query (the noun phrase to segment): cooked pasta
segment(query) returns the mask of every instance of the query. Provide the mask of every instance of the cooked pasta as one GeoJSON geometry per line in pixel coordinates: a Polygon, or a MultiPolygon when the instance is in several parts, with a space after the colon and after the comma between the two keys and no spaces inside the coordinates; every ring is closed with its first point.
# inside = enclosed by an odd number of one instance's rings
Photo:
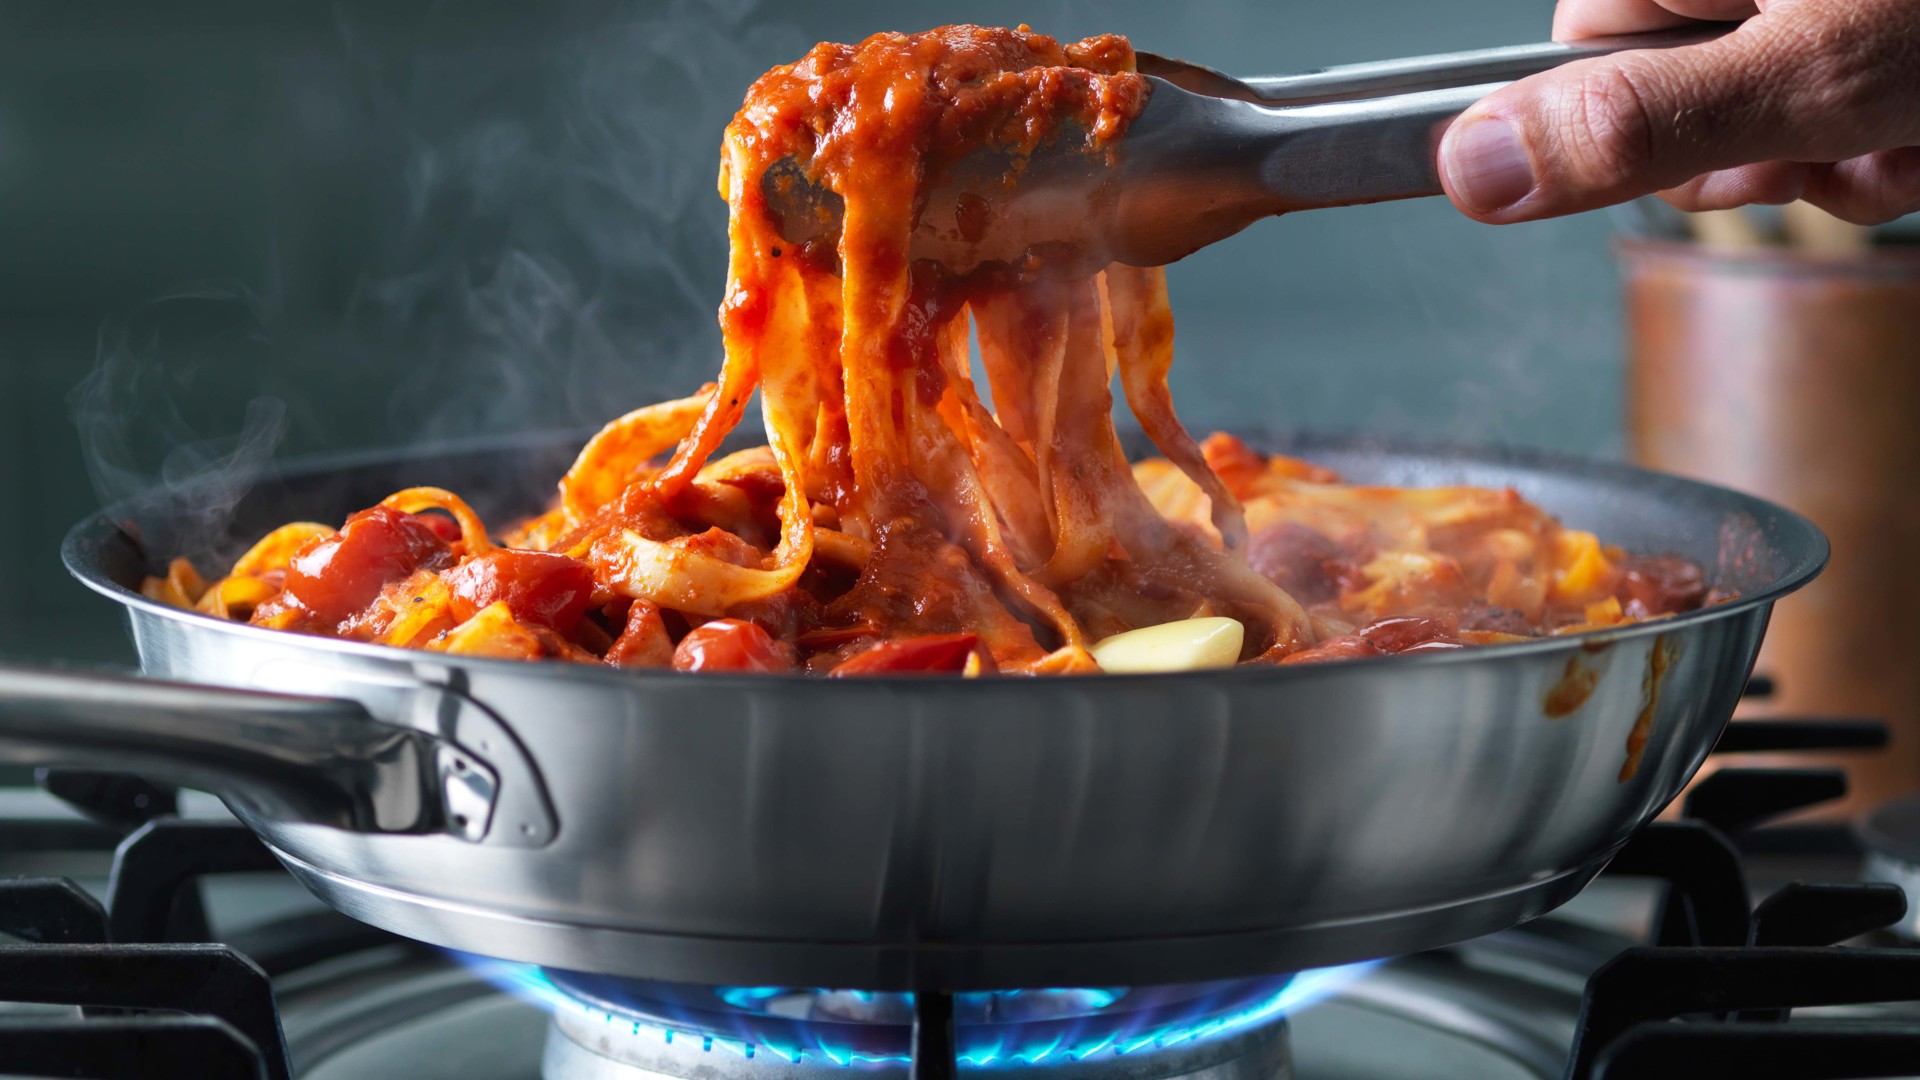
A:
{"type": "Polygon", "coordinates": [[[151,598],[258,626],[459,654],[702,670],[1062,674],[1101,670],[1092,647],[1127,630],[1209,618],[1208,656],[1258,665],[1457,647],[1641,620],[1701,603],[1700,572],[1677,559],[1634,559],[1554,520],[1510,491],[1354,487],[1303,461],[1259,455],[1226,435],[1195,443],[1175,417],[1168,387],[1174,328],[1160,269],[1076,266],[1071,253],[1041,250],[961,274],[913,254],[926,192],[946,171],[988,149],[1017,173],[1037,150],[1110,160],[1148,92],[1125,39],[1108,35],[1066,45],[1025,29],[951,28],[817,48],[758,80],[725,134],[720,187],[730,206],[728,285],[720,316],[726,354],[717,380],[685,399],[646,406],[611,422],[585,445],[548,510],[495,536],[455,493],[407,489],[333,527],[301,522],[272,532],[212,584],[182,560],[145,586],[151,598]],[[794,163],[839,200],[838,242],[789,243],[769,207],[767,192],[794,163]],[[1162,456],[1129,467],[1112,415],[1116,375],[1129,410],[1162,456]],[[767,445],[716,458],[757,394],[767,445]],[[1239,656],[1218,632],[1222,617],[1240,626],[1239,656]],[[970,339],[977,338],[986,392],[971,377],[970,339]]]}

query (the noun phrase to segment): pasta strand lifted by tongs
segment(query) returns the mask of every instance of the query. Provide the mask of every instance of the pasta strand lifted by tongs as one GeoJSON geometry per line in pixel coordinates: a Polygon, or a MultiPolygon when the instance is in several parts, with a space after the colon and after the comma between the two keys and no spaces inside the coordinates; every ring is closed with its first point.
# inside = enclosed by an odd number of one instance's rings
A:
{"type": "Polygon", "coordinates": [[[1305,463],[1260,455],[1224,436],[1196,444],[1172,411],[1173,323],[1161,269],[1086,261],[1082,251],[1023,241],[1011,261],[956,269],[917,250],[929,200],[955,173],[994,162],[1001,180],[955,205],[954,230],[1003,228],[1031,169],[1109,170],[1154,97],[1125,39],[1106,35],[1067,45],[1024,29],[951,28],[820,47],[758,80],[726,133],[720,187],[730,206],[728,286],[720,315],[726,354],[717,380],[687,398],[643,407],[609,424],[583,448],[551,509],[496,540],[460,496],[435,488],[408,488],[334,528],[300,523],[272,533],[211,586],[183,562],[148,583],[149,596],[267,627],[462,654],[705,670],[1067,674],[1156,664],[1288,663],[1480,644],[1664,614],[1704,600],[1698,570],[1676,560],[1635,560],[1555,521],[1510,491],[1350,487],[1305,463]],[[1115,374],[1134,417],[1163,458],[1129,466],[1113,416],[1115,374]],[[720,456],[757,394],[767,445],[720,456]],[[800,191],[808,208],[822,228],[795,241],[800,191]],[[1194,634],[1121,635],[1192,619],[1194,634]],[[977,335],[985,387],[975,385],[968,343],[977,335]]]}

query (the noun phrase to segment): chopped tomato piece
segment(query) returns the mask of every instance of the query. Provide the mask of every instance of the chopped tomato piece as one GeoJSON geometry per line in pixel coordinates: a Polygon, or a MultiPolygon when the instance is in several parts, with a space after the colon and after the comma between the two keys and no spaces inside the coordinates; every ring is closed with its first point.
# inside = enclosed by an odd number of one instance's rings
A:
{"type": "Polygon", "coordinates": [[[438,570],[453,561],[450,547],[422,518],[378,505],[351,516],[339,532],[311,540],[289,560],[284,595],[318,621],[335,627],[365,609],[388,583],[408,576],[419,569],[438,570]]]}
{"type": "Polygon", "coordinates": [[[605,652],[604,662],[615,667],[666,667],[672,664],[674,647],[669,637],[659,610],[653,603],[635,600],[628,609],[623,632],[605,652]]]}
{"type": "Polygon", "coordinates": [[[795,669],[795,660],[790,646],[774,640],[764,629],[753,623],[736,619],[717,619],[691,630],[674,650],[672,667],[680,671],[725,671],[786,672],[795,669]]]}
{"type": "Polygon", "coordinates": [[[1398,616],[1380,619],[1358,631],[1359,635],[1383,651],[1399,653],[1411,650],[1422,645],[1438,642],[1455,643],[1455,628],[1441,619],[1422,616],[1398,616]]]}
{"type": "Polygon", "coordinates": [[[966,668],[969,657],[976,652],[979,642],[977,633],[928,635],[877,644],[841,663],[830,672],[830,677],[839,677],[904,673],[959,672],[966,668]]]}
{"type": "Polygon", "coordinates": [[[1689,611],[1699,607],[1708,593],[1702,569],[1687,560],[1673,556],[1629,557],[1618,563],[1621,575],[1615,594],[1628,616],[1643,619],[1659,614],[1689,611]]]}
{"type": "Polygon", "coordinates": [[[1282,657],[1278,662],[1283,665],[1313,663],[1385,655],[1381,649],[1357,633],[1328,639],[1311,648],[1282,657]]]}
{"type": "Polygon", "coordinates": [[[506,601],[515,619],[525,624],[545,626],[564,634],[573,632],[589,605],[595,581],[587,565],[564,555],[511,549],[500,549],[466,561],[442,575],[452,593],[454,616],[464,621],[495,602],[506,601]]]}

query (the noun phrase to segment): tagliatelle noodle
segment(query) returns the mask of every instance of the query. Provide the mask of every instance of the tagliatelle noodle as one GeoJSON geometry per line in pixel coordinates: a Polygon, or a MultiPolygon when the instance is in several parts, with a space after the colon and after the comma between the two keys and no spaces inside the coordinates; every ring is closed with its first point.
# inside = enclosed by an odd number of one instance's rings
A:
{"type": "Polygon", "coordinates": [[[1110,316],[1116,367],[1131,411],[1157,449],[1200,487],[1209,498],[1212,523],[1229,549],[1243,546],[1248,536],[1243,511],[1222,480],[1209,469],[1201,450],[1176,417],[1168,378],[1173,358],[1173,323],[1163,269],[1114,265],[1102,275],[1103,307],[1110,316]]]}
{"type": "Polygon", "coordinates": [[[654,496],[667,505],[685,491],[741,415],[756,383],[761,383],[764,422],[784,486],[779,512],[783,533],[768,568],[740,566],[689,548],[684,537],[662,540],[625,528],[595,543],[589,558],[612,588],[632,598],[699,615],[720,616],[737,605],[769,596],[793,585],[812,557],[813,531],[803,469],[807,445],[818,410],[817,360],[808,345],[819,340],[811,332],[810,296],[791,261],[783,266],[767,254],[779,240],[750,206],[763,198],[757,185],[736,159],[724,174],[733,211],[731,283],[721,317],[726,353],[721,380],[696,424],[665,469],[645,483],[654,496]],[[770,341],[786,348],[766,349],[770,341]]]}
{"type": "MultiPolygon", "coordinates": [[[[183,559],[144,586],[149,598],[259,625],[471,656],[758,670],[888,670],[888,654],[948,657],[955,675],[1096,673],[1091,645],[1115,633],[1197,616],[1231,616],[1246,628],[1243,662],[1288,663],[1509,640],[1649,617],[1701,601],[1697,570],[1676,560],[1638,560],[1554,521],[1511,492],[1354,487],[1305,462],[1258,454],[1226,436],[1195,443],[1176,418],[1169,386],[1174,327],[1162,270],[1078,265],[1068,252],[1044,251],[959,274],[915,255],[916,232],[932,226],[916,217],[948,171],[984,153],[1001,156],[1012,181],[1039,151],[1111,164],[1148,91],[1124,39],[1106,35],[1067,45],[1030,31],[951,26],[922,34],[880,34],[854,46],[825,44],[757,81],[726,133],[719,186],[728,203],[730,258],[720,319],[724,352],[719,378],[688,397],[638,408],[606,425],[580,450],[551,508],[494,540],[468,503],[441,488],[408,488],[336,528],[301,522],[270,532],[210,586],[183,559]],[[767,201],[796,171],[838,201],[835,240],[787,240],[767,201]],[[1116,375],[1131,413],[1165,458],[1129,466],[1112,415],[1116,375]],[[758,393],[766,446],[718,456],[758,393]],[[990,406],[972,377],[968,332],[976,331],[990,406]]],[[[990,198],[959,212],[983,221],[998,211],[990,198]]]]}
{"type": "Polygon", "coordinates": [[[659,455],[675,447],[694,428],[716,393],[717,385],[711,383],[689,397],[641,407],[606,425],[587,443],[560,483],[562,507],[575,520],[613,500],[641,469],[659,455]]]}
{"type": "Polygon", "coordinates": [[[483,555],[493,550],[495,546],[489,537],[484,523],[476,512],[458,495],[437,487],[416,487],[403,490],[387,497],[380,505],[412,515],[425,510],[439,510],[448,514],[459,526],[466,556],[471,557],[483,555]]]}
{"type": "Polygon", "coordinates": [[[256,577],[269,571],[284,570],[295,553],[302,547],[316,539],[332,535],[335,527],[315,522],[295,522],[277,528],[257,542],[233,564],[230,574],[237,577],[256,577]]]}

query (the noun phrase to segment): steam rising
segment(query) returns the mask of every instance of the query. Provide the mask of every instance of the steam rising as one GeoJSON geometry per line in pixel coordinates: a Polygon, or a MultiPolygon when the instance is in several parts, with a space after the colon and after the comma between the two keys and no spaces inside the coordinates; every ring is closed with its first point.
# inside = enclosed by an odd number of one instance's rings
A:
{"type": "Polygon", "coordinates": [[[1406,380],[1418,389],[1366,411],[1364,427],[1385,432],[1422,432],[1462,442],[1531,444],[1590,451],[1595,437],[1618,441],[1613,391],[1618,369],[1614,354],[1618,315],[1614,295],[1593,291],[1591,280],[1610,281],[1604,224],[1579,220],[1538,223],[1515,229],[1489,230],[1457,218],[1446,204],[1436,200],[1351,218],[1349,224],[1369,230],[1397,265],[1393,289],[1406,309],[1399,320],[1427,331],[1426,350],[1406,380]],[[1444,218],[1445,229],[1433,229],[1418,246],[1391,242],[1389,219],[1425,213],[1444,218]],[[1589,422],[1582,407],[1600,416],[1589,422]]]}
{"type": "Polygon", "coordinates": [[[253,392],[261,385],[256,374],[268,352],[253,296],[240,286],[208,284],[160,297],[101,330],[95,370],[69,396],[91,480],[103,502],[131,502],[136,515],[147,519],[146,541],[151,550],[204,557],[225,546],[226,526],[236,504],[265,473],[285,428],[287,408],[279,398],[253,392]],[[147,516],[138,513],[191,486],[192,498],[182,500],[177,514],[147,516]]]}
{"type": "MultiPolygon", "coordinates": [[[[343,248],[360,263],[329,274],[327,237],[302,246],[312,221],[280,222],[271,292],[264,298],[239,285],[203,285],[168,293],[102,330],[95,369],[70,397],[94,488],[104,502],[135,498],[147,509],[191,488],[188,518],[144,537],[151,552],[195,555],[208,570],[236,550],[227,526],[241,497],[266,474],[276,447],[335,450],[369,442],[404,448],[536,429],[589,428],[646,401],[687,393],[719,367],[716,311],[725,279],[725,205],[714,190],[720,134],[752,79],[811,44],[795,31],[751,20],[751,0],[679,0],[632,20],[565,26],[502,53],[458,32],[397,43],[341,17],[339,67],[289,75],[293,122],[318,99],[333,128],[354,128],[352,145],[385,148],[387,159],[355,176],[362,202],[383,221],[347,220],[373,241],[343,248]]],[[[319,146],[332,134],[317,127],[306,139],[319,146]]]]}
{"type": "MultiPolygon", "coordinates": [[[[153,551],[230,554],[225,519],[279,447],[291,451],[420,445],[528,430],[593,427],[635,405],[689,392],[719,366],[716,309],[724,282],[726,206],[714,191],[720,133],[750,82],[771,65],[798,58],[814,38],[754,10],[753,0],[670,0],[616,21],[566,8],[535,22],[575,22],[524,42],[459,32],[391,36],[342,14],[332,63],[288,72],[290,124],[311,113],[331,118],[291,137],[296,145],[373,147],[347,191],[289,204],[297,214],[360,204],[379,219],[345,222],[370,234],[315,253],[300,234],[331,226],[288,221],[270,238],[278,262],[256,293],[238,285],[193,286],[154,300],[102,331],[96,369],[71,398],[95,489],[105,501],[205,485],[179,537],[148,536],[153,551]]],[[[1421,216],[1452,213],[1433,204],[1324,212],[1270,224],[1172,271],[1183,336],[1174,389],[1195,427],[1351,427],[1545,444],[1594,436],[1543,424],[1569,383],[1591,385],[1604,413],[1613,382],[1610,298],[1589,295],[1604,270],[1597,229],[1537,225],[1493,234],[1458,221],[1437,232],[1421,216]],[[1407,322],[1429,328],[1420,357],[1404,356],[1407,322]]],[[[1054,11],[1073,24],[1094,17],[1076,3],[1054,11]]],[[[1610,433],[1611,417],[1593,417],[1591,428],[1610,433]]]]}
{"type": "MultiPolygon", "coordinates": [[[[653,16],[581,31],[523,74],[555,89],[531,108],[490,115],[479,102],[456,131],[411,134],[404,169],[405,217],[390,261],[365,277],[350,301],[346,327],[364,353],[392,355],[402,375],[388,406],[388,425],[402,441],[434,440],[508,430],[596,425],[643,402],[686,393],[718,369],[720,349],[716,320],[726,261],[725,206],[714,190],[720,134],[750,83],[770,65],[796,56],[809,44],[796,33],[747,23],[749,4],[684,0],[653,16]]],[[[402,79],[378,55],[355,53],[381,111],[412,115],[420,96],[442,96],[459,74],[416,59],[402,79]]]]}

